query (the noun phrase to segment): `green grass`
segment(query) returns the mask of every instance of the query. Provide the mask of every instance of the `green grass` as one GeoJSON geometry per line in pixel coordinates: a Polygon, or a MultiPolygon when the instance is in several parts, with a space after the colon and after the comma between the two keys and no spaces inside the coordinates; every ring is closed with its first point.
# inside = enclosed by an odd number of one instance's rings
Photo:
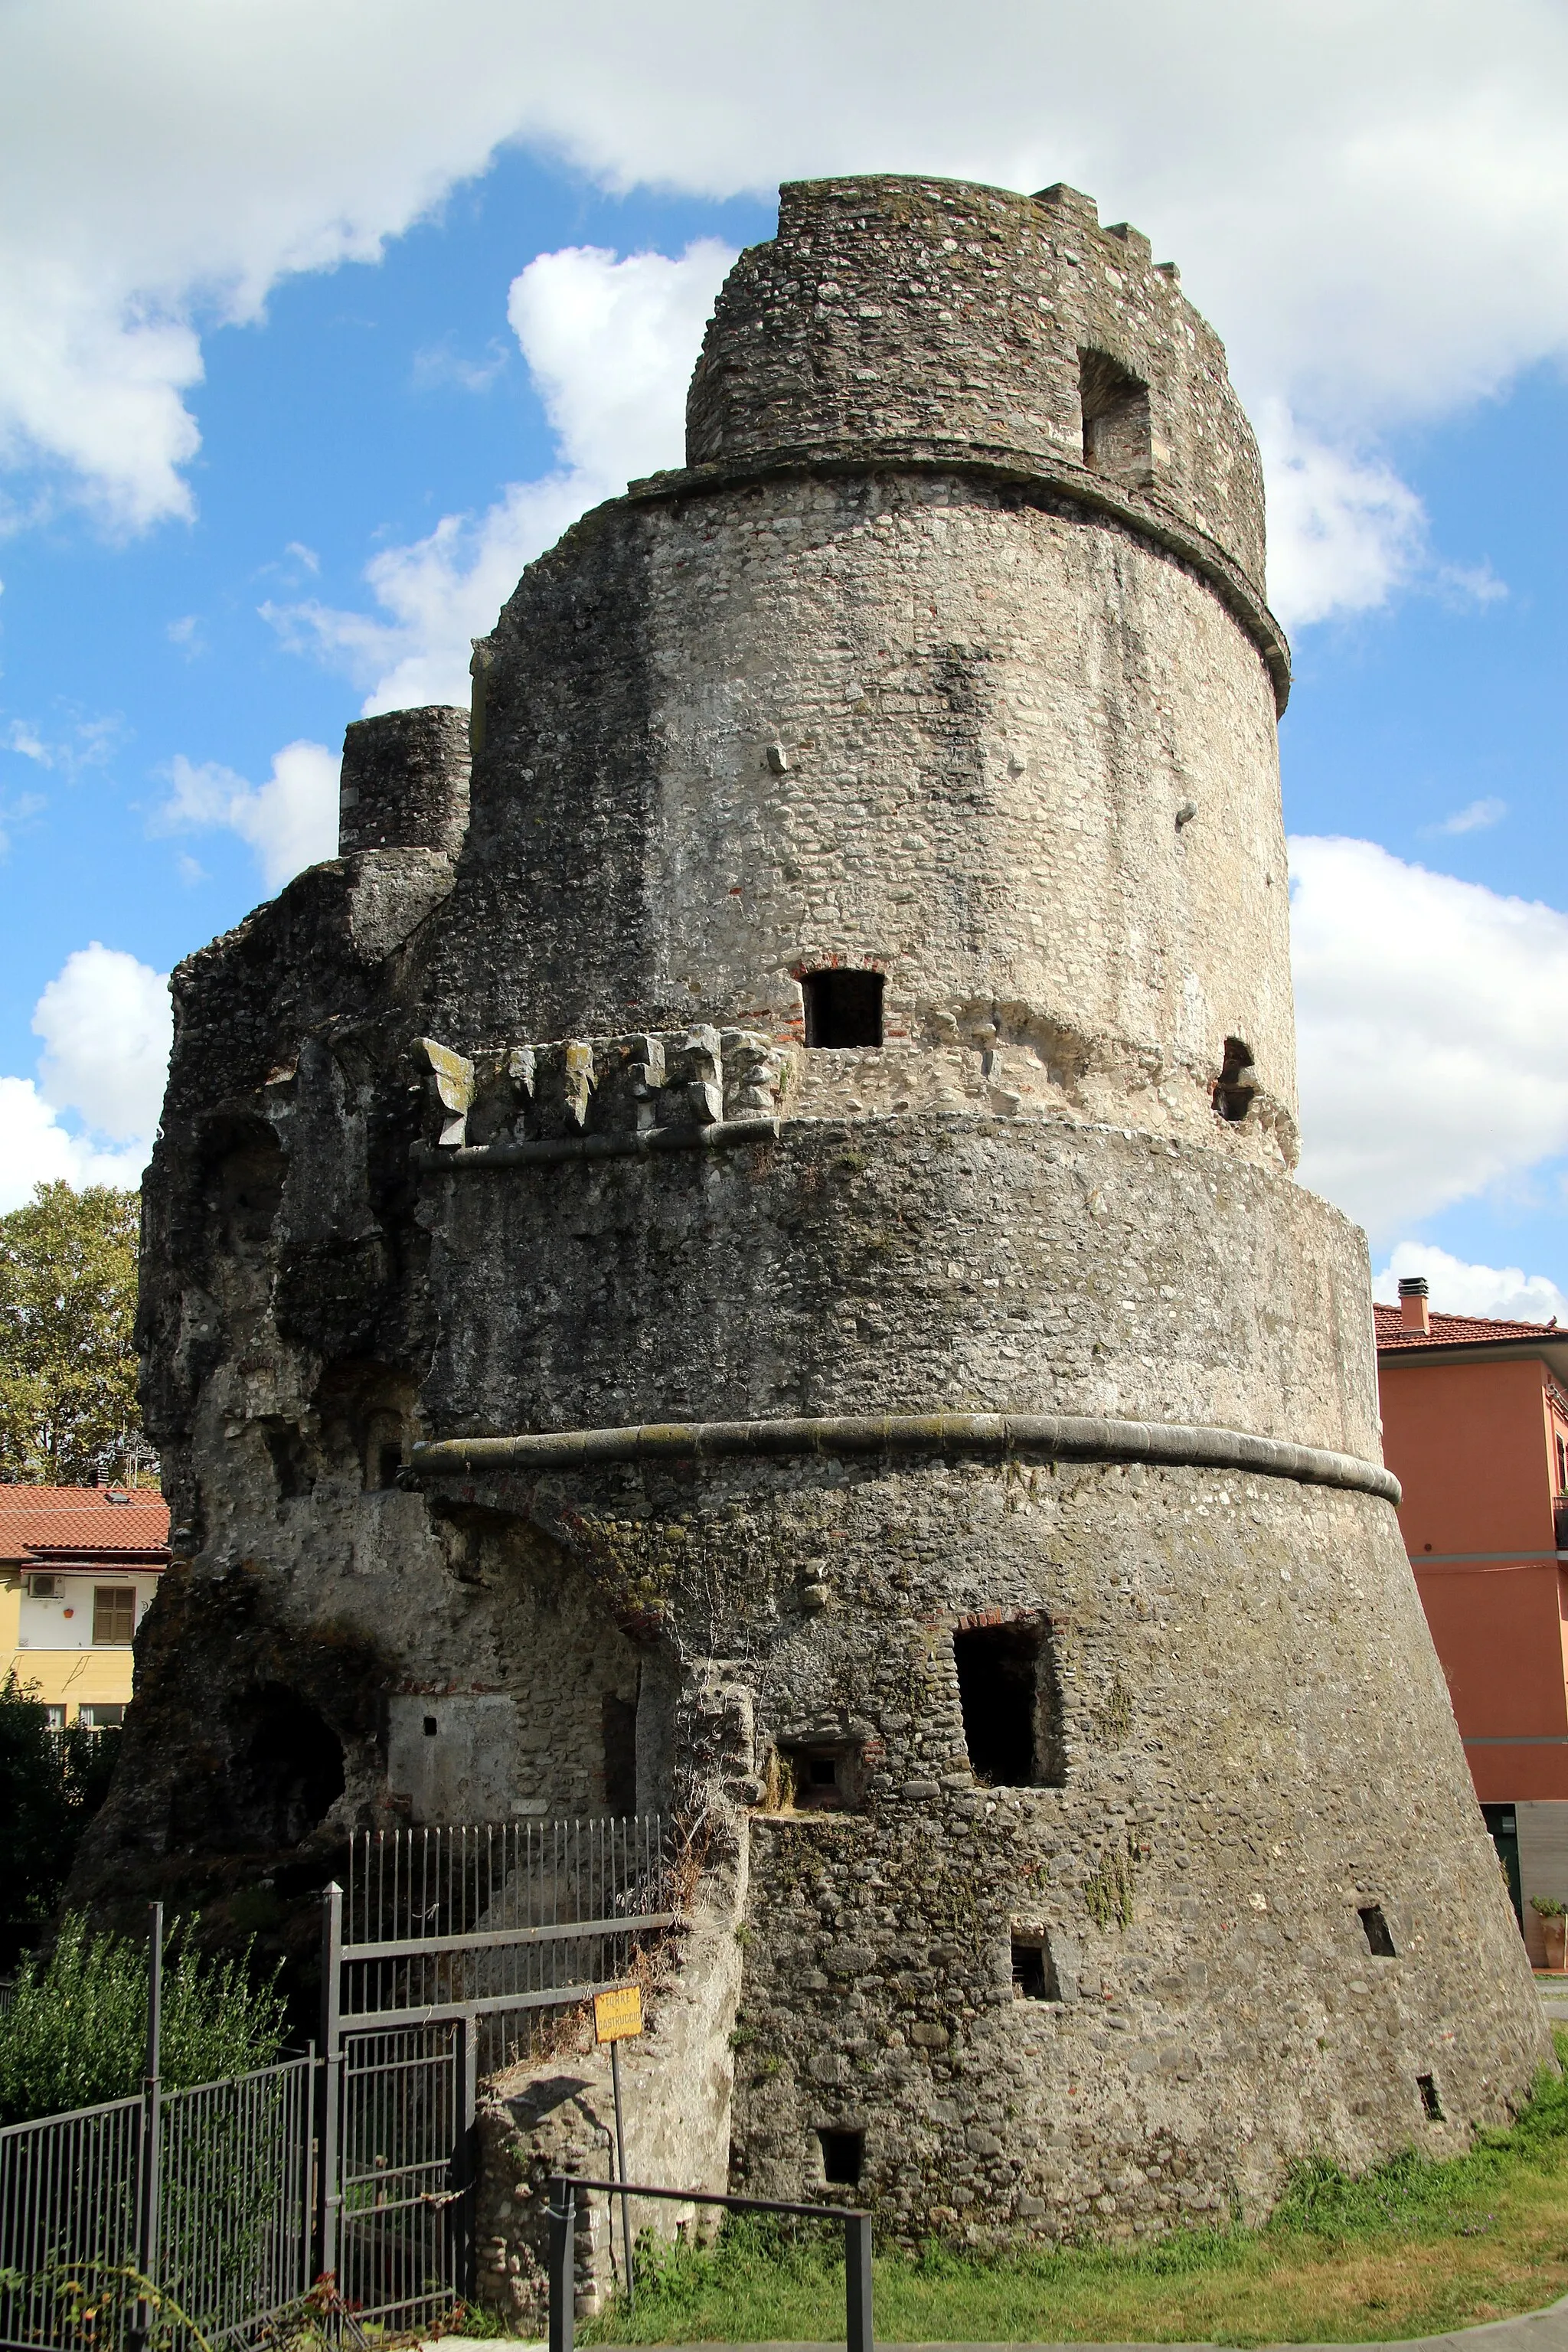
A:
{"type": "MultiPolygon", "coordinates": [[[[1352,2180],[1322,2162],[1302,2168],[1266,2226],[1181,2231],[1136,2249],[1082,2245],[981,2257],[931,2245],[917,2254],[885,2252],[875,2261],[875,2332],[885,2341],[1287,2342],[1350,2342],[1422,2336],[1533,2310],[1568,2292],[1568,2079],[1542,2074],[1533,2099],[1510,2131],[1484,2135],[1466,2156],[1436,2163],[1408,2152],[1352,2180]]],[[[710,2252],[650,2247],[641,2267],[635,2315],[618,2302],[579,2334],[584,2345],[843,2339],[843,2265],[836,2231],[735,2216],[710,2252]]],[[[1568,2062],[1568,2033],[1558,2034],[1559,2053],[1568,2062]]]]}

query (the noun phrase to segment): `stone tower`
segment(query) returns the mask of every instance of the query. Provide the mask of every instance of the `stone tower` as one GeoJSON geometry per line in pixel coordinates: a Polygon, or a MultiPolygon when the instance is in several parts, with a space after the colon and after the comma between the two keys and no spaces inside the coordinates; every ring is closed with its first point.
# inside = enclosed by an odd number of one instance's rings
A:
{"type": "Polygon", "coordinates": [[[1276,731],[1289,656],[1264,601],[1260,469],[1216,340],[1134,229],[1101,229],[1087,197],[878,176],[785,187],[777,238],[742,256],[718,303],[691,391],[687,468],[631,485],[531,566],[476,656],[471,776],[458,713],[400,713],[349,730],[343,852],[178,972],[175,1061],[145,1212],[145,1399],[174,1504],[177,1559],[148,1628],[123,1768],[81,1884],[221,1886],[225,1869],[299,1885],[349,1822],[668,1807],[699,1827],[700,1931],[637,2067],[676,2120],[642,2158],[778,2195],[853,2179],[895,2231],[1139,2229],[1272,2194],[1293,2158],[1453,2147],[1520,2100],[1546,2044],[1405,1556],[1379,1453],[1366,1254],[1360,1232],[1297,1185],[1293,1022],[1276,731]]]}

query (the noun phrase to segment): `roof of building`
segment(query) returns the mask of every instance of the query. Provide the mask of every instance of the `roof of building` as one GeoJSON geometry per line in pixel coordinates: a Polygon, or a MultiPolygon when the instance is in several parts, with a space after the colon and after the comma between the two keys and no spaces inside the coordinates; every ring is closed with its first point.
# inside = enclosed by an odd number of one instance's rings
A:
{"type": "Polygon", "coordinates": [[[169,1505],[157,1491],[110,1486],[58,1486],[0,1484],[0,1564],[132,1564],[160,1569],[168,1559],[169,1505]]]}
{"type": "Polygon", "coordinates": [[[1554,1322],[1549,1324],[1429,1312],[1429,1332],[1404,1326],[1400,1307],[1373,1303],[1377,1349],[1426,1349],[1506,1343],[1560,1342],[1568,1337],[1554,1322]]]}

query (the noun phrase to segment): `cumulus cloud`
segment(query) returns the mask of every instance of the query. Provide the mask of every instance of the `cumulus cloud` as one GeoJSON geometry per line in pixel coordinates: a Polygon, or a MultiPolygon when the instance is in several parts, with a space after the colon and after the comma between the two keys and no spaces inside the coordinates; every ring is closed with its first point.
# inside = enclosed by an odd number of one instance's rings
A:
{"type": "Polygon", "coordinates": [[[1516,1182],[1537,1163],[1568,1150],[1568,1036],[1559,1010],[1568,981],[1568,916],[1543,904],[1504,896],[1402,861],[1368,841],[1304,837],[1291,841],[1292,919],[1303,1141],[1302,1180],[1366,1224],[1376,1244],[1457,1201],[1516,1182]]]}
{"type": "Polygon", "coordinates": [[[178,754],[169,767],[172,791],[156,814],[156,825],[163,831],[226,828],[240,835],[253,849],[268,888],[274,891],[305,867],[337,855],[340,757],[320,744],[301,740],[289,744],[274,756],[269,778],[258,788],[218,762],[195,763],[178,754]]]}
{"type": "Polygon", "coordinates": [[[365,713],[426,703],[468,701],[470,640],[488,632],[522,570],[586,509],[624,489],[628,480],[683,460],[685,392],[712,301],[735,254],[715,239],[700,239],[677,258],[645,252],[622,259],[599,247],[571,248],[539,257],[511,282],[508,313],[557,439],[562,464],[540,481],[512,485],[479,517],[448,516],[425,540],[381,551],[365,569],[381,616],[329,607],[316,601],[261,608],[290,646],[336,663],[367,688],[365,713]]]}
{"type": "Polygon", "coordinates": [[[1062,0],[978,0],[954,40],[951,11],[909,0],[894,42],[875,0],[795,0],[781,10],[741,12],[704,0],[639,11],[601,0],[564,12],[526,0],[343,0],[325,9],[297,0],[59,0],[7,14],[0,94],[0,446],[9,461],[92,501],[122,529],[187,512],[203,333],[260,314],[270,289],[291,273],[371,257],[510,141],[528,142],[616,190],[644,183],[717,198],[810,173],[885,169],[968,174],[1026,189],[1065,176],[1150,231],[1227,338],[1249,397],[1278,396],[1330,446],[1348,448],[1396,418],[1440,414],[1568,344],[1568,26],[1553,0],[1497,0],[1482,23],[1460,0],[1428,0],[1416,42],[1400,0],[1288,0],[1261,16],[1240,0],[1110,1],[1090,13],[1062,0]]]}
{"type": "Polygon", "coordinates": [[[1384,1304],[1397,1304],[1399,1278],[1423,1275],[1428,1280],[1430,1307],[1442,1312],[1546,1323],[1555,1318],[1568,1327],[1568,1297],[1544,1275],[1526,1276],[1521,1267],[1497,1268],[1464,1261],[1441,1249],[1406,1239],[1395,1244],[1385,1265],[1373,1276],[1373,1297],[1384,1304]]]}
{"type": "Polygon", "coordinates": [[[1279,399],[1263,403],[1257,418],[1268,497],[1268,592],[1274,610],[1289,627],[1378,607],[1415,577],[1429,562],[1427,519],[1420,499],[1378,459],[1330,444],[1304,429],[1279,399]]]}
{"type": "Polygon", "coordinates": [[[63,1179],[79,1187],[94,1183],[135,1186],[149,1154],[163,1097],[173,1028],[166,978],[127,953],[95,942],[73,953],[37,1001],[31,1027],[43,1043],[37,1078],[0,1076],[0,1213],[22,1203],[39,1181],[63,1179]]]}

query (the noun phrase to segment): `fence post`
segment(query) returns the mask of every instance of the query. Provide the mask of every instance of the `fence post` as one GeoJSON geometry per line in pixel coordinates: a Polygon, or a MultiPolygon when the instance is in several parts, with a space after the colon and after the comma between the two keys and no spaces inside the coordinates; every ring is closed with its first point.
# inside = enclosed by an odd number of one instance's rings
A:
{"type": "Polygon", "coordinates": [[[339,2222],[342,2199],[339,2148],[342,2061],[341,2036],[341,1974],[342,1890],[334,1880],[323,1892],[321,1965],[321,2096],[318,2195],[319,2234],[318,2273],[336,2275],[339,2260],[339,2222]]]}
{"type": "Polygon", "coordinates": [[[471,2300],[474,2289],[477,2182],[478,2169],[476,2143],[479,2021],[468,2013],[458,2019],[459,2063],[458,2135],[453,2155],[453,2188],[462,2192],[448,2210],[453,2217],[458,2239],[453,2284],[458,2292],[471,2300]]]}
{"type": "Polygon", "coordinates": [[[869,2213],[855,2212],[845,2216],[847,2352],[873,2352],[872,2279],[871,2260],[871,2224],[869,2213]]]}
{"type": "Polygon", "coordinates": [[[548,2266],[549,2288],[548,2352],[574,2352],[575,2279],[575,2196],[574,2184],[567,2177],[555,2177],[550,2183],[548,2266]]]}
{"type": "MultiPolygon", "coordinates": [[[[136,2266],[143,2281],[154,2284],[159,2254],[161,2189],[161,2135],[160,2092],[163,1906],[156,1901],[149,1906],[149,1928],[147,2019],[139,2148],[136,2266]]],[[[144,2291],[138,2297],[130,2339],[132,2352],[143,2352],[152,2327],[152,2308],[144,2291]]]]}

